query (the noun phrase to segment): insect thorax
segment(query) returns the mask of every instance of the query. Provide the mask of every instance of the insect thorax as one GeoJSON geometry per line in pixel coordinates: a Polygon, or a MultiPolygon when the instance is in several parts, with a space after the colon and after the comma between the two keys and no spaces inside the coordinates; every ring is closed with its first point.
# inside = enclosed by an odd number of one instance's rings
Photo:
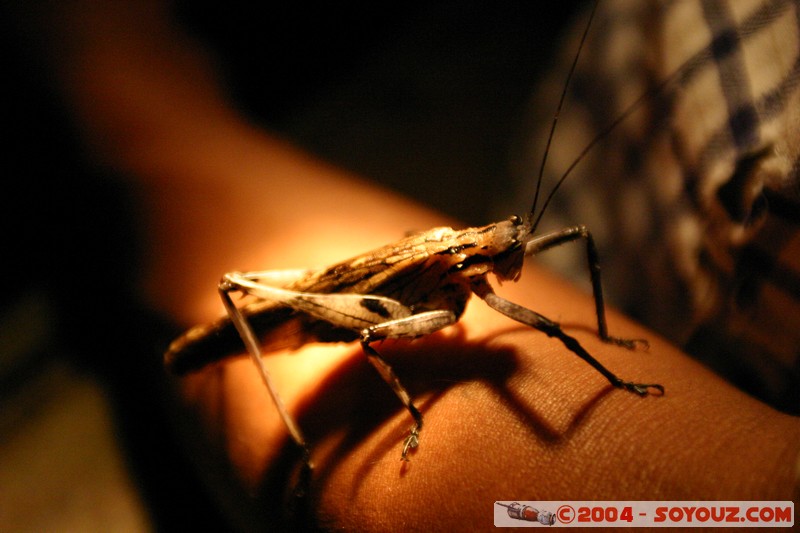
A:
{"type": "Polygon", "coordinates": [[[417,308],[436,309],[450,308],[459,316],[470,295],[474,283],[485,280],[489,273],[494,273],[500,281],[518,279],[524,258],[523,238],[527,236],[527,232],[518,216],[509,220],[485,226],[458,230],[447,228],[438,228],[417,236],[425,241],[426,254],[409,272],[407,276],[397,276],[393,284],[399,284],[399,280],[406,280],[410,276],[416,279],[405,284],[407,294],[388,294],[417,308]],[[420,297],[419,301],[411,302],[420,297]]]}

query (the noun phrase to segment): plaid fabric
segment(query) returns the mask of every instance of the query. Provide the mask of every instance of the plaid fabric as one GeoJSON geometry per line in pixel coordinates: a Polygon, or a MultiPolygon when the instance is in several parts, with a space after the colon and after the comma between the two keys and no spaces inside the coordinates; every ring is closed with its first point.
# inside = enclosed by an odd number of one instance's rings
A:
{"type": "MultiPolygon", "coordinates": [[[[607,0],[601,3],[550,152],[548,179],[553,184],[589,141],[645,93],[643,103],[591,151],[558,193],[546,217],[552,227],[586,222],[600,243],[606,285],[616,305],[673,340],[749,392],[788,412],[800,413],[800,183],[800,3],[787,0],[669,0],[646,2],[639,0],[607,0]]],[[[555,101],[577,46],[577,36],[564,46],[563,67],[544,87],[534,112],[536,123],[548,125],[534,129],[524,161],[526,189],[515,194],[532,198],[530,178],[539,160],[555,101]]],[[[578,267],[560,264],[556,267],[584,278],[582,250],[573,250],[564,261],[576,260],[578,267]]]]}

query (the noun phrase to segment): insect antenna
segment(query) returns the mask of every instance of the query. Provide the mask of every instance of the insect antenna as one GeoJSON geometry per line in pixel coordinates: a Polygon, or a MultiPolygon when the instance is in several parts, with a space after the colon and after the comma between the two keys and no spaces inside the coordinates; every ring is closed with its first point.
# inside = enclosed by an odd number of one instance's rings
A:
{"type": "MultiPolygon", "coordinates": [[[[529,219],[532,219],[535,215],[542,184],[544,172],[549,152],[562,108],[566,98],[570,82],[575,72],[578,60],[585,42],[597,8],[599,0],[594,1],[590,14],[579,43],[578,49],[574,57],[561,92],[558,104],[552,120],[550,129],[539,169],[533,203],[529,213],[529,219]]],[[[531,228],[530,233],[534,232],[543,214],[546,207],[554,193],[565,179],[565,174],[559,181],[549,195],[531,228]]],[[[578,161],[586,154],[583,153],[579,156],[578,161]]],[[[568,173],[577,162],[577,161],[570,168],[568,173]]],[[[598,141],[594,140],[592,144],[598,141]]]]}
{"type": "Polygon", "coordinates": [[[552,123],[538,175],[535,195],[533,205],[529,217],[534,219],[530,227],[530,234],[534,233],[552,199],[561,186],[577,166],[593,148],[597,144],[644,103],[648,99],[662,90],[674,81],[679,78],[683,71],[694,59],[688,59],[672,73],[643,93],[624,110],[621,114],[595,135],[568,167],[555,184],[544,201],[538,215],[535,214],[546,162],[560,112],[561,112],[569,84],[576,68],[578,58],[586,38],[599,1],[596,0],[580,42],[578,51],[574,59],[567,77],[552,123]]]}

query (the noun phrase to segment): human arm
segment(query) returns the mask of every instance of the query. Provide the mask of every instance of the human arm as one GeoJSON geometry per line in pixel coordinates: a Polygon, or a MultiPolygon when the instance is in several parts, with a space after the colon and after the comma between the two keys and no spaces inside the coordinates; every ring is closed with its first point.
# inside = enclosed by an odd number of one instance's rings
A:
{"type": "MultiPolygon", "coordinates": [[[[313,521],[324,517],[324,525],[375,528],[416,520],[432,527],[444,520],[488,520],[488,508],[495,499],[616,498],[788,498],[797,451],[798,423],[746,398],[652,335],[612,315],[611,334],[650,339],[650,351],[632,353],[596,342],[592,333],[594,321],[590,299],[540,271],[528,269],[518,285],[505,285],[500,294],[564,323],[599,359],[625,378],[661,382],[668,394],[644,399],[614,389],[559,344],[490,312],[478,300],[472,303],[459,329],[410,343],[385,343],[382,350],[419,402],[426,420],[419,449],[405,470],[399,460],[399,447],[411,421],[354,346],[311,347],[291,356],[269,358],[268,364],[291,411],[296,412],[312,444],[315,465],[313,521]]],[[[397,239],[404,231],[442,224],[444,218],[312,158],[249,124],[228,105],[199,49],[179,39],[155,17],[120,42],[111,40],[101,47],[85,46],[98,35],[82,34],[89,41],[68,42],[59,76],[94,159],[128,179],[137,194],[146,263],[137,282],[147,306],[186,326],[215,318],[220,310],[214,287],[223,271],[324,265],[397,239]]],[[[190,376],[178,384],[183,420],[201,419],[186,439],[200,445],[192,453],[230,475],[218,492],[239,503],[242,517],[273,517],[283,512],[279,495],[292,487],[285,474],[297,460],[254,369],[245,358],[190,376]]],[[[135,20],[115,10],[67,28],[119,33],[135,20]]]]}

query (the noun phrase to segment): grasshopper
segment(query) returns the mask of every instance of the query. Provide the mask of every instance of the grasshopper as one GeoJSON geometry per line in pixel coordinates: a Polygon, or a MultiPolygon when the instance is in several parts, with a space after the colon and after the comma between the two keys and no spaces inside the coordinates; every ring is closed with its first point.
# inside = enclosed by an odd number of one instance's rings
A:
{"type": "MultiPolygon", "coordinates": [[[[415,421],[402,445],[401,459],[407,461],[409,451],[418,446],[423,419],[403,384],[372,344],[385,339],[411,339],[427,335],[457,323],[473,293],[494,310],[557,339],[606,378],[613,386],[644,396],[651,391],[665,392],[660,384],[625,381],[605,367],[555,321],[497,295],[488,280],[490,273],[500,282],[519,280],[524,258],[568,242],[583,240],[586,244],[599,336],[601,340],[631,349],[647,341],[621,339],[608,335],[597,250],[591,232],[581,224],[540,236],[534,232],[551,198],[577,162],[561,177],[537,213],[537,203],[546,158],[566,92],[593,15],[592,11],[568,76],[551,127],[532,208],[527,214],[484,226],[456,230],[449,227],[435,227],[320,270],[291,270],[226,273],[217,287],[227,315],[212,324],[195,326],[171,343],[165,355],[165,365],[177,374],[185,373],[241,351],[243,342],[294,442],[299,446],[309,467],[310,450],[297,423],[284,406],[261,355],[272,349],[300,346],[309,342],[359,342],[366,356],[415,421]],[[240,307],[233,302],[233,292],[254,297],[255,301],[240,307]]],[[[605,132],[588,145],[585,153],[605,132]]]]}

